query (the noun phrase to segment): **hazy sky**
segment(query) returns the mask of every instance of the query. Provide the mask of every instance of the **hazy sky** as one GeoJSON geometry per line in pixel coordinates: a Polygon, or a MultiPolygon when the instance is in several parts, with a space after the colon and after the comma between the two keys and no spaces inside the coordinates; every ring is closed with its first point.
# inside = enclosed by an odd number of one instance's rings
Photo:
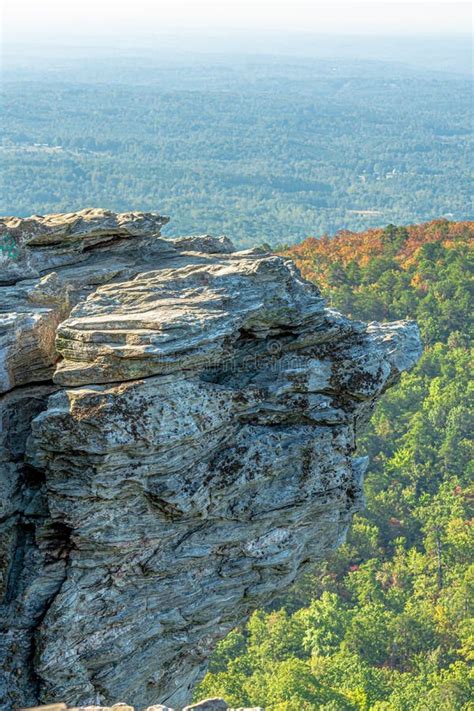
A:
{"type": "Polygon", "coordinates": [[[207,0],[1,0],[3,37],[8,41],[48,40],[52,35],[63,43],[83,38],[110,37],[129,39],[143,35],[152,35],[180,30],[204,32],[221,30],[288,31],[306,31],[318,33],[365,34],[467,33],[471,27],[471,4],[467,2],[413,2],[406,0],[395,2],[380,0],[376,2],[311,2],[307,0],[222,0],[218,2],[207,0]]]}

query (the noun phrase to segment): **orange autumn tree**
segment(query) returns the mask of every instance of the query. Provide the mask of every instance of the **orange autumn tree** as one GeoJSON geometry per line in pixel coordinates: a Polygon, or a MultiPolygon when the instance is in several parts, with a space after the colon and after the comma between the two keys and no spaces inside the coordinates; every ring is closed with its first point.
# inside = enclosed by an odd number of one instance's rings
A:
{"type": "Polygon", "coordinates": [[[469,290],[473,284],[471,271],[474,242],[474,222],[455,222],[439,219],[424,224],[399,227],[392,225],[359,233],[341,231],[332,238],[324,236],[319,239],[311,237],[298,245],[280,250],[295,261],[305,277],[316,282],[331,305],[352,317],[367,320],[390,320],[414,318],[419,322],[425,344],[429,344],[445,338],[453,330],[463,331],[465,327],[465,314],[468,309],[469,290]]]}
{"type": "Polygon", "coordinates": [[[352,261],[360,267],[366,267],[374,258],[388,256],[394,259],[402,269],[407,269],[415,263],[422,247],[427,244],[438,243],[449,250],[464,245],[472,247],[474,235],[474,221],[452,222],[445,219],[438,219],[426,223],[404,227],[397,227],[390,225],[385,228],[373,228],[357,234],[343,229],[332,238],[325,235],[320,238],[310,237],[299,244],[282,250],[282,253],[292,258],[301,270],[306,278],[317,281],[323,288],[328,286],[328,272],[337,264],[341,264],[345,269],[352,261]]]}

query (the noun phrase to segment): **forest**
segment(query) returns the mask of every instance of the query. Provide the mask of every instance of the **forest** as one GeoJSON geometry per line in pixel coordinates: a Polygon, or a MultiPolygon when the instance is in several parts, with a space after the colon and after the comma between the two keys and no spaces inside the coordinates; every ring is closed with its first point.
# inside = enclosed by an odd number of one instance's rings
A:
{"type": "Polygon", "coordinates": [[[332,238],[310,238],[293,247],[281,245],[279,251],[293,258],[305,276],[319,284],[329,304],[356,318],[367,320],[417,319],[422,333],[425,351],[417,367],[383,397],[366,431],[360,437],[358,450],[371,456],[365,487],[367,510],[355,516],[347,541],[328,561],[321,563],[268,609],[255,611],[249,622],[220,642],[196,697],[222,696],[233,706],[264,706],[267,711],[433,711],[467,711],[472,709],[474,645],[474,528],[473,447],[472,319],[474,222],[434,221],[402,228],[394,225],[357,233],[342,231],[332,238]]]}
{"type": "Polygon", "coordinates": [[[172,217],[166,234],[225,233],[243,247],[258,243],[299,242],[309,234],[333,234],[342,228],[359,230],[391,223],[404,224],[442,217],[460,221],[473,218],[469,187],[472,149],[471,80],[463,75],[412,67],[394,62],[339,59],[310,59],[279,56],[218,56],[177,61],[139,58],[90,59],[62,64],[58,59],[41,72],[32,65],[4,72],[2,104],[3,112],[1,214],[27,215],[67,211],[95,206],[118,210],[155,210],[172,217]]]}
{"type": "Polygon", "coordinates": [[[472,167],[472,84],[467,76],[394,62],[259,55],[146,58],[136,57],[91,58],[79,62],[56,59],[38,69],[29,61],[4,71],[2,96],[1,185],[0,213],[23,216],[98,206],[115,210],[152,210],[172,217],[165,234],[226,234],[241,248],[260,244],[294,259],[304,276],[316,282],[331,306],[358,320],[416,319],[422,332],[424,353],[416,368],[383,396],[366,431],[359,435],[358,450],[371,458],[365,485],[367,508],[355,517],[345,545],[266,609],[257,610],[248,622],[220,642],[195,697],[222,696],[231,706],[264,706],[267,711],[473,711],[472,664],[474,660],[474,540],[472,330],[474,218],[470,190],[472,167]]]}

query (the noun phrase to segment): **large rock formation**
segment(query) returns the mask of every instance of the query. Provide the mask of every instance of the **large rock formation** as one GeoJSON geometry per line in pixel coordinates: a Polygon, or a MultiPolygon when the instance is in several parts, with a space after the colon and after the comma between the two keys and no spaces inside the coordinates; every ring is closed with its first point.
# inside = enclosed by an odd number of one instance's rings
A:
{"type": "MultiPolygon", "coordinates": [[[[119,702],[108,707],[94,705],[90,706],[73,707],[69,707],[64,703],[60,702],[51,704],[38,706],[19,710],[22,711],[135,711],[134,707],[128,705],[123,702],[119,702]]],[[[213,697],[188,705],[181,710],[184,711],[265,711],[260,707],[245,708],[241,707],[237,709],[229,707],[225,700],[219,697],[213,697]]],[[[176,711],[168,706],[160,704],[156,704],[147,707],[144,711],[176,711]]]]}
{"type": "MultiPolygon", "coordinates": [[[[104,707],[95,705],[91,706],[72,707],[68,707],[65,703],[60,702],[51,704],[38,706],[19,710],[22,711],[135,711],[134,707],[128,705],[123,702],[119,702],[111,706],[104,707]]],[[[219,697],[213,697],[188,705],[181,710],[184,711],[265,711],[260,707],[245,708],[241,707],[237,709],[229,707],[225,700],[219,697]]],[[[160,704],[156,704],[148,707],[143,711],[176,711],[168,706],[160,704]]]]}
{"type": "Polygon", "coordinates": [[[58,700],[74,706],[123,700],[138,707],[160,702],[173,707],[187,703],[215,642],[252,611],[286,589],[302,571],[342,543],[353,512],[362,507],[362,478],[367,462],[354,456],[357,429],[369,416],[378,396],[420,357],[418,330],[413,323],[357,324],[326,307],[316,286],[303,280],[291,261],[257,250],[235,252],[228,239],[205,236],[165,240],[158,235],[167,218],[144,213],[115,214],[95,209],[79,213],[24,219],[6,218],[0,222],[0,344],[1,570],[4,599],[1,653],[6,671],[0,689],[2,708],[58,700]]]}

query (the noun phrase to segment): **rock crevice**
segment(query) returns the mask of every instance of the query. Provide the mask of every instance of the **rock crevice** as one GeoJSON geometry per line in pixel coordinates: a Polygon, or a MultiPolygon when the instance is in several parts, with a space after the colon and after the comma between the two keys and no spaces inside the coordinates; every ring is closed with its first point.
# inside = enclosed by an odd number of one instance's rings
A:
{"type": "Polygon", "coordinates": [[[0,442],[2,505],[0,524],[1,571],[5,593],[0,651],[9,669],[0,688],[4,708],[60,700],[71,706],[112,703],[119,697],[139,707],[161,702],[177,707],[187,703],[215,643],[254,609],[282,593],[310,565],[342,543],[353,513],[363,506],[362,478],[368,461],[355,455],[357,431],[369,418],[377,398],[421,355],[418,331],[414,323],[366,324],[354,322],[326,307],[318,288],[303,279],[291,261],[259,250],[235,251],[229,240],[206,235],[173,239],[160,238],[160,227],[168,221],[160,215],[89,210],[67,215],[0,219],[0,231],[9,236],[10,252],[0,256],[0,442]]]}

